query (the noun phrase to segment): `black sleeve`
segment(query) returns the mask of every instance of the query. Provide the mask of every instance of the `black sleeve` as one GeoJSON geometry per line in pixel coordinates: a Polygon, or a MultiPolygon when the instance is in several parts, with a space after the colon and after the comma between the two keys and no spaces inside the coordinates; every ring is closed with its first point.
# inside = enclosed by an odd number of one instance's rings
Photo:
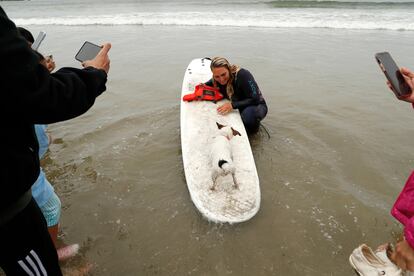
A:
{"type": "Polygon", "coordinates": [[[33,50],[31,50],[27,43],[18,33],[16,27],[0,7],[0,57],[1,61],[0,66],[0,117],[5,118],[12,116],[17,116],[33,124],[44,124],[56,122],[76,117],[87,111],[93,104],[96,97],[106,90],[105,84],[107,77],[105,71],[92,68],[81,69],[69,68],[63,68],[52,75],[40,64],[33,50]]]}
{"type": "Polygon", "coordinates": [[[213,87],[214,83],[213,85],[213,79],[208,80],[210,81],[205,82],[206,85],[212,87],[213,87]]]}
{"type": "Polygon", "coordinates": [[[234,109],[243,108],[252,105],[259,104],[261,99],[261,93],[259,88],[252,74],[248,70],[242,69],[237,73],[237,79],[236,84],[239,90],[238,94],[243,97],[238,100],[232,101],[232,105],[234,109]]]}

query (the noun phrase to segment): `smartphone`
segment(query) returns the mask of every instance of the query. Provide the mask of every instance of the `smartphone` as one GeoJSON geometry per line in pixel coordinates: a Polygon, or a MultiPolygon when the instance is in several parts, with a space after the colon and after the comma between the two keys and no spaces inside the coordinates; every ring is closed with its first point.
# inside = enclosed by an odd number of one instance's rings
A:
{"type": "Polygon", "coordinates": [[[44,39],[46,35],[46,33],[42,31],[40,32],[39,33],[37,37],[33,43],[31,47],[33,50],[37,51],[40,46],[40,45],[44,39]]]}
{"type": "Polygon", "coordinates": [[[83,61],[94,59],[102,48],[102,47],[87,41],[86,41],[75,56],[75,59],[81,62],[85,62],[83,61]]]}
{"type": "Polygon", "coordinates": [[[398,98],[407,95],[411,94],[411,89],[405,80],[401,73],[399,68],[388,52],[375,53],[375,57],[381,69],[390,83],[393,89],[393,91],[398,98]]]}

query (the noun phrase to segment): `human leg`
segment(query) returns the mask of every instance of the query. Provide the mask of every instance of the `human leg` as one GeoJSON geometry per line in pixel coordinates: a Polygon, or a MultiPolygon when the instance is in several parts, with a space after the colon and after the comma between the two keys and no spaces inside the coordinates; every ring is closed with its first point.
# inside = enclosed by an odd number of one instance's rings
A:
{"type": "Polygon", "coordinates": [[[58,233],[58,226],[60,218],[61,207],[61,203],[58,197],[54,191],[51,196],[46,203],[42,206],[40,208],[44,216],[47,223],[49,233],[56,248],[57,237],[58,233]]]}
{"type": "Polygon", "coordinates": [[[58,224],[55,225],[50,227],[48,227],[48,231],[50,235],[52,240],[55,247],[56,249],[57,247],[57,237],[59,229],[58,224]]]}
{"type": "Polygon", "coordinates": [[[58,258],[57,253],[47,229],[47,225],[41,212],[33,198],[26,208],[8,222],[0,227],[0,242],[1,246],[0,255],[0,265],[4,271],[8,276],[19,275],[62,275],[58,262],[58,258]]]}
{"type": "Polygon", "coordinates": [[[78,245],[80,244],[73,244],[69,245],[66,245],[57,249],[57,252],[59,261],[64,261],[68,259],[73,257],[78,254],[80,246],[78,245]]]}
{"type": "Polygon", "coordinates": [[[254,133],[258,131],[260,125],[260,121],[266,116],[267,112],[267,106],[264,104],[261,104],[253,106],[249,106],[240,111],[242,120],[247,132],[250,133],[254,133]]]}
{"type": "Polygon", "coordinates": [[[61,208],[61,203],[57,195],[53,191],[53,193],[49,200],[40,208],[46,220],[48,226],[48,230],[57,251],[59,261],[65,260],[74,256],[78,253],[79,248],[79,244],[64,245],[58,248],[57,243],[57,237],[59,229],[59,224],[61,208]]]}

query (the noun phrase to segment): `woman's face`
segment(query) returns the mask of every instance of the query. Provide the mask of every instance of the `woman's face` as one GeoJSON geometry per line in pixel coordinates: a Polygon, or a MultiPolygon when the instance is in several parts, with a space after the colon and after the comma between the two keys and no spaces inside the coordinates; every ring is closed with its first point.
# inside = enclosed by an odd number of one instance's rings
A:
{"type": "Polygon", "coordinates": [[[221,85],[225,85],[228,83],[229,79],[229,70],[225,67],[216,67],[212,69],[212,71],[214,80],[221,84],[221,85]]]}

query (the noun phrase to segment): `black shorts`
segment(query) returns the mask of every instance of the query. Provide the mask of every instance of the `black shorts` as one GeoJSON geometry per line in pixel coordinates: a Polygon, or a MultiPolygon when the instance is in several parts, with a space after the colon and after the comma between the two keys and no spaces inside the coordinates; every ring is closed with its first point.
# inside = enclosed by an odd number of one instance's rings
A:
{"type": "Polygon", "coordinates": [[[26,208],[8,222],[0,227],[0,266],[7,275],[62,275],[59,265],[57,253],[48,231],[45,219],[39,208],[33,199],[32,199],[26,208]]]}

